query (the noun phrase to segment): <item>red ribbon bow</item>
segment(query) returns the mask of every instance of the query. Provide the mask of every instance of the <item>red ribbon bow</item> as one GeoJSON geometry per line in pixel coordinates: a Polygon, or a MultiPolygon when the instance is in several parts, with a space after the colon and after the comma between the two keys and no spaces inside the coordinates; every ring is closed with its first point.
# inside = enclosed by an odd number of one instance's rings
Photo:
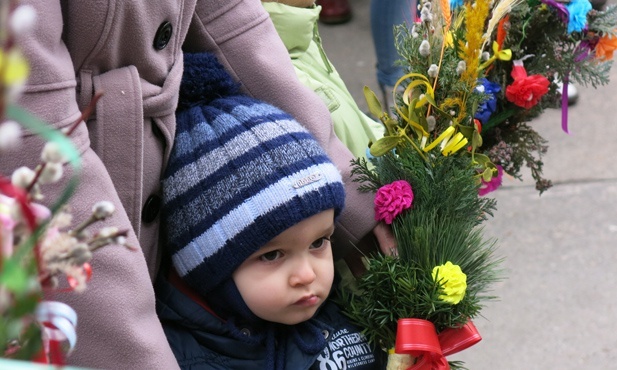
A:
{"type": "Polygon", "coordinates": [[[416,363],[406,370],[449,370],[450,367],[445,357],[451,354],[457,353],[477,343],[482,339],[479,333],[471,321],[459,328],[450,328],[445,330],[438,335],[433,324],[427,320],[417,319],[399,319],[397,327],[397,335],[395,347],[395,352],[399,354],[409,354],[419,359],[416,363]]]}
{"type": "Polygon", "coordinates": [[[36,226],[36,218],[30,206],[30,202],[28,198],[27,193],[22,189],[13,185],[9,179],[0,176],[0,193],[4,194],[9,197],[14,198],[21,208],[22,213],[27,225],[31,229],[29,230],[34,230],[36,226]]]}

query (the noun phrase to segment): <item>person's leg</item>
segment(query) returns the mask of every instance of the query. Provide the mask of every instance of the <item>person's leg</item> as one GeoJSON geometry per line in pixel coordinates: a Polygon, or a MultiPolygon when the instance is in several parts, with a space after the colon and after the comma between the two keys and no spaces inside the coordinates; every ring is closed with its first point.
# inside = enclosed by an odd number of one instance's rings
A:
{"type": "Polygon", "coordinates": [[[371,27],[377,62],[376,68],[377,80],[384,95],[384,104],[391,105],[391,89],[399,78],[403,75],[403,69],[395,63],[399,58],[395,45],[394,26],[405,23],[411,26],[415,17],[417,0],[371,0],[371,27]]]}

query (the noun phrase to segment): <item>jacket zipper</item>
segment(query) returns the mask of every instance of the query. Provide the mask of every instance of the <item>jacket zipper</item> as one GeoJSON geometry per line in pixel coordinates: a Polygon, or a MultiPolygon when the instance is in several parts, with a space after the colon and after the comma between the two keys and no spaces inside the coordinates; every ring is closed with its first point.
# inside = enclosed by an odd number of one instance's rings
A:
{"type": "Polygon", "coordinates": [[[323,48],[322,43],[320,36],[318,32],[317,22],[315,22],[313,30],[313,39],[316,43],[318,47],[321,57],[326,67],[329,74],[333,72],[333,69],[327,57],[323,48]]]}

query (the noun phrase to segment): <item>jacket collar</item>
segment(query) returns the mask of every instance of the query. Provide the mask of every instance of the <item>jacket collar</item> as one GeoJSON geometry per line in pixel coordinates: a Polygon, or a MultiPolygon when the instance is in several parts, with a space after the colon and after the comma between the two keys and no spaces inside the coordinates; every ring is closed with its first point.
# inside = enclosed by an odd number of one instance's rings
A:
{"type": "Polygon", "coordinates": [[[305,52],[308,48],[310,43],[313,38],[314,32],[321,8],[320,6],[314,6],[310,8],[298,8],[275,2],[264,2],[263,5],[270,15],[277,31],[292,58],[297,54],[305,52]]]}
{"type": "MultiPolygon", "coordinates": [[[[227,324],[212,313],[206,303],[201,299],[195,300],[198,296],[185,290],[160,275],[156,283],[157,312],[170,342],[173,352],[180,364],[196,363],[202,361],[220,361],[221,363],[238,364],[235,368],[263,368],[265,363],[265,347],[236,339],[232,334],[227,324]],[[204,353],[210,354],[204,357],[204,353]]],[[[310,368],[317,355],[311,356],[301,351],[292,338],[288,338],[286,349],[286,357],[290,363],[298,365],[294,370],[310,368]]],[[[313,317],[312,321],[322,330],[332,332],[333,328],[327,322],[313,317]]],[[[330,311],[329,307],[322,307],[319,312],[330,311]]],[[[246,335],[252,335],[251,328],[246,328],[246,335]]]]}

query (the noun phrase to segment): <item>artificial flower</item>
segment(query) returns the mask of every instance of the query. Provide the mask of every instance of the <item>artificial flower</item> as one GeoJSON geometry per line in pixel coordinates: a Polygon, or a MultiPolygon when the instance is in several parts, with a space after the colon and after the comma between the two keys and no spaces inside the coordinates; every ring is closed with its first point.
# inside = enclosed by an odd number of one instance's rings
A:
{"type": "Polygon", "coordinates": [[[383,221],[387,224],[391,224],[396,216],[402,213],[406,209],[410,208],[414,197],[411,186],[406,180],[398,180],[383,186],[377,191],[374,202],[375,210],[375,219],[378,221],[383,221]]]}
{"type": "Polygon", "coordinates": [[[541,0],[541,2],[554,9],[557,13],[557,15],[566,26],[569,22],[569,14],[570,14],[567,8],[561,3],[557,1],[553,0],[541,0]]]}
{"type": "Polygon", "coordinates": [[[457,8],[463,5],[464,3],[464,1],[462,0],[449,0],[450,5],[450,9],[453,11],[457,8]]]}
{"type": "Polygon", "coordinates": [[[582,31],[586,27],[587,23],[587,13],[593,8],[589,0],[573,0],[568,3],[566,7],[569,13],[569,19],[567,31],[569,33],[582,31]]]}
{"type": "Polygon", "coordinates": [[[506,98],[510,101],[518,106],[529,109],[535,106],[539,101],[541,97],[547,93],[550,83],[547,78],[539,74],[528,76],[521,60],[515,61],[511,74],[515,81],[512,84],[506,87],[506,98]]]}
{"type": "Polygon", "coordinates": [[[464,298],[467,287],[466,280],[466,274],[463,273],[459,265],[452,264],[449,260],[445,264],[434,267],[432,271],[432,278],[441,285],[442,293],[439,297],[442,300],[451,304],[457,304],[464,298]]]}
{"type": "Polygon", "coordinates": [[[595,56],[602,61],[612,60],[614,51],[617,49],[617,37],[610,35],[606,35],[601,37],[598,42],[595,49],[595,56]]]}
{"type": "Polygon", "coordinates": [[[483,196],[493,191],[494,191],[502,185],[503,171],[503,167],[500,165],[496,165],[498,171],[497,175],[492,177],[490,181],[484,181],[484,179],[481,180],[481,185],[478,191],[479,196],[483,196]]]}
{"type": "Polygon", "coordinates": [[[500,84],[491,82],[485,78],[479,79],[480,84],[476,88],[476,90],[482,93],[486,94],[486,99],[479,105],[474,117],[475,118],[481,121],[482,124],[486,124],[492,114],[496,111],[497,107],[497,100],[496,93],[500,92],[501,90],[500,84]]]}

